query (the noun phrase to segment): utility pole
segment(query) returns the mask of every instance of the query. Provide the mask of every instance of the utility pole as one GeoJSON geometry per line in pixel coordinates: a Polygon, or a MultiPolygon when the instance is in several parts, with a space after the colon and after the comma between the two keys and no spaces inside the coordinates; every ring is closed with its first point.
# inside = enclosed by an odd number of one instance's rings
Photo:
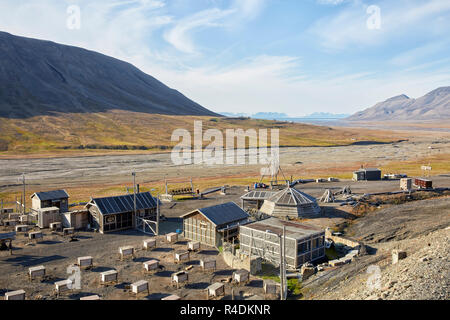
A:
{"type": "Polygon", "coordinates": [[[26,199],[25,195],[26,191],[25,174],[23,172],[22,176],[23,190],[22,202],[23,210],[23,214],[26,214],[26,199]]]}
{"type": "Polygon", "coordinates": [[[159,225],[160,215],[159,202],[159,198],[160,194],[158,191],[157,198],[157,216],[156,231],[156,235],[159,236],[159,225]]]}
{"type": "Polygon", "coordinates": [[[282,239],[281,235],[278,235],[279,239],[280,249],[279,247],[280,261],[280,300],[283,300],[284,294],[284,286],[283,267],[283,246],[282,239]]]}
{"type": "Polygon", "coordinates": [[[137,227],[138,223],[138,219],[136,209],[136,173],[134,172],[132,172],[133,180],[133,185],[134,203],[134,209],[135,223],[135,227],[137,227]]]}
{"type": "Polygon", "coordinates": [[[287,287],[286,270],[286,249],[285,251],[286,245],[285,247],[286,241],[286,228],[287,227],[283,226],[283,279],[284,291],[283,289],[284,295],[283,300],[286,300],[287,294],[287,287]]]}

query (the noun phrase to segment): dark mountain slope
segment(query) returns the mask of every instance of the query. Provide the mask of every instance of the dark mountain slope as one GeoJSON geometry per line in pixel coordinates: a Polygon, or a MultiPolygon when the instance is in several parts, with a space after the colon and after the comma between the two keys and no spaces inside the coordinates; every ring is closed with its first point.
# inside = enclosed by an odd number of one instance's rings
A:
{"type": "Polygon", "coordinates": [[[55,112],[69,113],[86,113],[103,112],[116,109],[140,112],[173,115],[217,115],[187,98],[179,92],[168,87],[156,79],[142,72],[131,64],[91,51],[75,47],[57,44],[52,42],[14,36],[4,32],[0,32],[0,117],[17,118],[25,118],[33,116],[51,114],[55,112]]]}

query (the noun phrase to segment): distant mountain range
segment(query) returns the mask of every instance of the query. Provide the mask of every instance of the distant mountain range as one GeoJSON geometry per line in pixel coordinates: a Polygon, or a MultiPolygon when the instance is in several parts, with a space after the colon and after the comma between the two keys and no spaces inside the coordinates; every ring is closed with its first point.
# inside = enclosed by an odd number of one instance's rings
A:
{"type": "Polygon", "coordinates": [[[400,121],[405,120],[409,121],[414,120],[431,120],[450,119],[450,86],[436,89],[417,99],[413,99],[403,94],[403,95],[396,96],[379,103],[374,106],[363,111],[358,112],[344,120],[352,121],[383,121],[387,120],[400,121]]]}
{"type": "Polygon", "coordinates": [[[103,112],[116,109],[121,110],[156,114],[175,115],[218,115],[189,99],[179,92],[170,88],[151,76],[146,74],[130,64],[98,53],[75,47],[63,45],[51,42],[15,36],[4,32],[0,32],[0,117],[9,118],[25,118],[40,115],[47,115],[57,113],[88,113],[103,112]]]}
{"type": "Polygon", "coordinates": [[[345,118],[349,116],[349,114],[338,114],[321,112],[317,112],[301,117],[290,117],[284,113],[264,112],[254,113],[256,114],[237,113],[221,112],[222,115],[229,117],[249,117],[255,119],[279,120],[292,121],[305,119],[308,120],[332,119],[340,119],[345,118]]]}

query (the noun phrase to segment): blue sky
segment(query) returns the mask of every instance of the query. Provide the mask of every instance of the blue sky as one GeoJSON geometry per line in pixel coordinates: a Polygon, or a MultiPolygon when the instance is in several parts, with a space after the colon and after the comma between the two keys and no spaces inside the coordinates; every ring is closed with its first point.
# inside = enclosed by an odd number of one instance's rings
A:
{"type": "Polygon", "coordinates": [[[315,112],[352,113],[396,95],[403,94],[416,98],[440,86],[450,86],[450,0],[409,1],[357,0],[96,0],[1,0],[0,5],[0,30],[19,35],[49,40],[94,50],[129,62],[206,107],[218,112],[284,112],[291,116],[299,116],[315,112]],[[73,5],[80,7],[80,29],[67,28],[68,7],[73,5]],[[373,21],[379,22],[379,28],[370,27],[373,21]],[[379,9],[379,21],[374,13],[373,8],[379,9]]]}

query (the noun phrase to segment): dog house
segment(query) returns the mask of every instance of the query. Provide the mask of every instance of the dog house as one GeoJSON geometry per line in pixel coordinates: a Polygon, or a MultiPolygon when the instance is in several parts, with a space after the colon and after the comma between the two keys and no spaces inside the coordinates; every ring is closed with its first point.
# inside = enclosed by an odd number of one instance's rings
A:
{"type": "Polygon", "coordinates": [[[149,282],[144,280],[141,280],[131,284],[131,291],[137,295],[143,292],[145,292],[149,293],[149,282]]]}
{"type": "Polygon", "coordinates": [[[200,250],[200,242],[196,242],[192,241],[188,243],[188,250],[192,251],[196,251],[200,250]]]}
{"type": "Polygon", "coordinates": [[[34,240],[43,239],[43,233],[39,231],[35,232],[30,232],[28,235],[30,240],[34,240]]]}
{"type": "Polygon", "coordinates": [[[162,300],[172,301],[181,300],[181,298],[179,296],[175,295],[170,295],[161,299],[162,300]]]}
{"type": "Polygon", "coordinates": [[[119,250],[120,258],[122,259],[129,258],[134,256],[134,247],[130,246],[123,246],[125,247],[120,247],[119,250]]]}
{"type": "Polygon", "coordinates": [[[225,296],[225,285],[222,283],[215,283],[211,285],[206,289],[207,293],[207,299],[211,298],[209,297],[214,297],[225,296]]]}
{"type": "Polygon", "coordinates": [[[174,253],[174,262],[177,263],[188,262],[190,259],[190,255],[189,251],[179,251],[174,253]]]}
{"type": "Polygon", "coordinates": [[[99,296],[97,295],[90,295],[92,296],[81,297],[80,300],[101,300],[99,296]]]}
{"type": "Polygon", "coordinates": [[[41,266],[31,267],[29,269],[28,276],[29,274],[29,279],[32,280],[39,277],[45,277],[46,273],[46,269],[42,264],[41,266]]]}
{"type": "Polygon", "coordinates": [[[78,260],[78,266],[81,268],[89,268],[93,266],[93,260],[92,256],[86,256],[84,257],[79,257],[78,260]]]}
{"type": "Polygon", "coordinates": [[[240,270],[234,272],[232,278],[233,282],[238,284],[245,283],[249,282],[250,278],[249,279],[250,272],[244,269],[240,269],[240,270]]]}
{"type": "Polygon", "coordinates": [[[63,236],[73,235],[75,231],[74,228],[64,228],[63,231],[63,236]]]}
{"type": "Polygon", "coordinates": [[[53,222],[51,223],[50,224],[50,229],[54,231],[56,231],[61,230],[62,226],[62,223],[60,222],[53,222]]]}
{"type": "Polygon", "coordinates": [[[5,293],[5,300],[25,300],[25,291],[23,290],[15,290],[17,291],[12,291],[5,293]]]}
{"type": "Polygon", "coordinates": [[[159,267],[159,261],[155,260],[150,260],[143,263],[143,265],[145,270],[148,271],[148,272],[157,270],[159,267]]]}
{"type": "Polygon", "coordinates": [[[115,270],[107,270],[109,271],[102,272],[101,275],[101,282],[104,283],[110,283],[117,282],[118,278],[118,272],[115,270]]]}
{"type": "Polygon", "coordinates": [[[216,267],[216,260],[212,259],[208,259],[210,260],[200,260],[200,265],[203,271],[215,271],[216,267]]]}
{"type": "Polygon", "coordinates": [[[188,273],[185,271],[181,271],[174,273],[172,276],[172,284],[177,286],[177,288],[178,288],[180,284],[187,283],[188,281],[188,273]]]}
{"type": "Polygon", "coordinates": [[[156,239],[147,239],[143,240],[143,246],[145,250],[147,250],[151,249],[156,248],[156,239]]]}
{"type": "Polygon", "coordinates": [[[17,225],[15,228],[16,232],[27,232],[28,230],[28,225],[17,225]]]}
{"type": "Polygon", "coordinates": [[[269,280],[264,280],[263,285],[264,293],[267,294],[276,294],[277,292],[278,284],[273,280],[267,279],[269,280]]]}
{"type": "Polygon", "coordinates": [[[68,279],[64,280],[63,280],[55,282],[55,292],[56,294],[60,294],[68,291],[72,289],[72,280],[68,279]]]}
{"type": "Polygon", "coordinates": [[[169,232],[166,236],[166,241],[169,243],[176,243],[178,240],[178,234],[174,232],[170,233],[169,232]]]}

